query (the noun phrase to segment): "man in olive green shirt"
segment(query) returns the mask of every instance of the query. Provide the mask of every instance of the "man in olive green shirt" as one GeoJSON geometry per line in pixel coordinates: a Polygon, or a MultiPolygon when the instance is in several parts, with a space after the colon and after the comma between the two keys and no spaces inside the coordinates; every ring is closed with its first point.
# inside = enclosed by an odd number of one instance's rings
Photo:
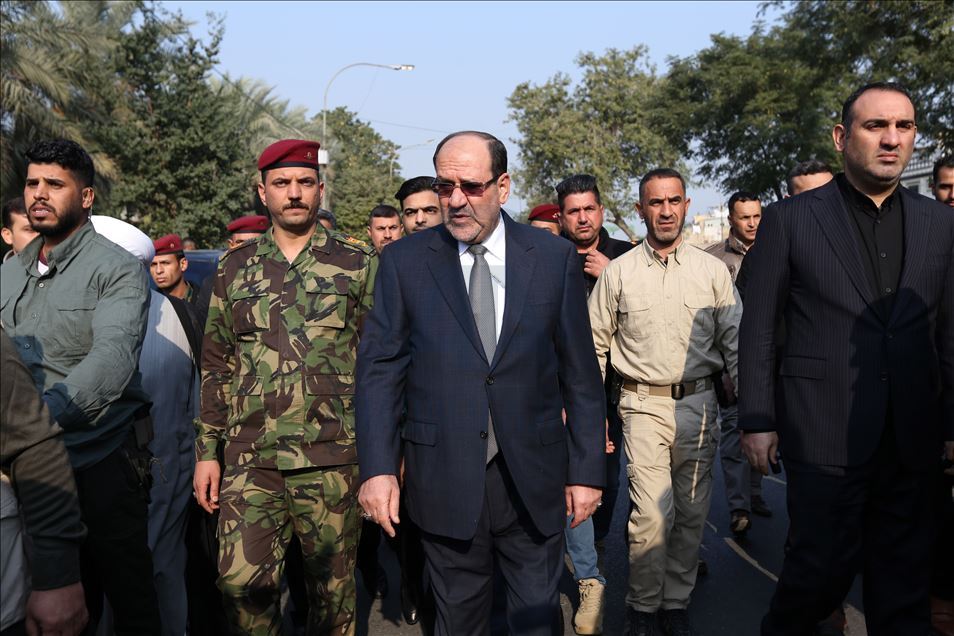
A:
{"type": "Polygon", "coordinates": [[[633,635],[654,634],[657,611],[665,633],[692,634],[686,610],[696,580],[699,547],[710,502],[713,461],[718,444],[717,403],[712,377],[726,367],[733,381],[737,381],[737,339],[742,310],[724,262],[681,240],[683,225],[689,202],[681,174],[668,168],[649,172],[640,182],[640,202],[637,207],[648,229],[645,242],[607,264],[588,300],[593,339],[601,369],[610,350],[613,368],[625,379],[619,405],[632,503],[629,524],[630,591],[626,598],[633,635]]]}
{"type": "Polygon", "coordinates": [[[216,272],[203,345],[200,415],[197,421],[195,488],[198,503],[208,512],[219,509],[219,583],[231,622],[240,633],[277,634],[281,631],[280,592],[284,555],[293,534],[300,540],[309,592],[308,633],[335,635],[354,634],[355,587],[354,570],[359,528],[356,492],[358,477],[353,404],[356,352],[364,316],[370,310],[377,261],[370,246],[316,224],[323,184],[319,181],[316,142],[284,139],[265,149],[258,163],[263,177],[258,191],[272,218],[272,227],[257,239],[246,242],[223,255],[216,272]],[[224,467],[216,460],[222,446],[224,467]]]}
{"type": "Polygon", "coordinates": [[[158,634],[159,619],[147,538],[148,462],[144,452],[150,401],[141,387],[137,367],[147,319],[148,287],[146,270],[128,252],[97,234],[88,219],[94,200],[94,168],[90,156],[74,141],[56,140],[36,143],[27,153],[28,165],[24,193],[30,223],[40,236],[0,269],[0,319],[29,370],[52,416],[65,432],[64,439],[74,471],[83,519],[89,531],[80,558],[91,626],[99,620],[104,592],[113,610],[116,633],[158,634]]]}

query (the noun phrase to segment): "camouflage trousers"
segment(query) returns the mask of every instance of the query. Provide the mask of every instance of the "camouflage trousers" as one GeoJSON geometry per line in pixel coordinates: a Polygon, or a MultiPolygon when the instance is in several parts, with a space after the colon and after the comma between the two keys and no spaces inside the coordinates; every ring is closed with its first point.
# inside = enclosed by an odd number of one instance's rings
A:
{"type": "Polygon", "coordinates": [[[356,595],[354,570],[360,527],[360,520],[355,489],[358,476],[358,465],[340,466],[289,471],[243,467],[226,467],[220,492],[219,547],[219,587],[223,594],[229,619],[236,633],[260,636],[281,634],[280,585],[284,567],[284,556],[293,533],[300,539],[304,560],[306,584],[309,598],[308,635],[353,636],[356,595]]]}

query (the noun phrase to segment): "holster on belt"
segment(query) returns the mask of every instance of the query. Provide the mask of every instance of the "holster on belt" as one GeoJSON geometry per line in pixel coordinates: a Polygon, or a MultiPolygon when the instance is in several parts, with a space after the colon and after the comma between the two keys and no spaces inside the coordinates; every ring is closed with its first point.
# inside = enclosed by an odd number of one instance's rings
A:
{"type": "Polygon", "coordinates": [[[122,450],[143,490],[147,503],[150,499],[149,493],[153,483],[152,464],[157,461],[153,456],[148,446],[154,437],[153,425],[148,406],[144,406],[135,413],[130,431],[123,443],[122,450]]]}

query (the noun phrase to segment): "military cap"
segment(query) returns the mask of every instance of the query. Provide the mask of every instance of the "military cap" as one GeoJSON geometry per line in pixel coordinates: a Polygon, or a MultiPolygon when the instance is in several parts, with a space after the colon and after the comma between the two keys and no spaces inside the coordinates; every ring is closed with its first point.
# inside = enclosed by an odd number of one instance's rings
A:
{"type": "Polygon", "coordinates": [[[559,206],[552,204],[542,204],[533,208],[527,220],[533,221],[558,222],[558,214],[560,210],[559,206]]]}
{"type": "Polygon", "coordinates": [[[259,158],[257,166],[260,171],[264,171],[275,168],[284,167],[304,167],[318,169],[318,152],[320,144],[314,141],[287,139],[273,143],[264,150],[259,158]]]}
{"type": "Polygon", "coordinates": [[[174,254],[183,251],[182,240],[178,234],[168,234],[154,241],[153,243],[156,255],[174,254]]]}
{"type": "Polygon", "coordinates": [[[260,215],[247,215],[234,220],[227,225],[227,231],[230,233],[262,233],[266,232],[269,226],[269,221],[268,217],[260,215]]]}

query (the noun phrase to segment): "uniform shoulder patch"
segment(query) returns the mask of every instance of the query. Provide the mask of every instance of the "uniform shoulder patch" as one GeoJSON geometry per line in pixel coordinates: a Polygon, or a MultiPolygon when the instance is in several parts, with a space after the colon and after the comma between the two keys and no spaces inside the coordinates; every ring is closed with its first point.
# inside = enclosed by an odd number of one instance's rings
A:
{"type": "Polygon", "coordinates": [[[374,252],[373,247],[369,245],[365,242],[352,236],[344,234],[340,232],[335,232],[330,235],[341,243],[357,248],[370,255],[374,252]]]}

